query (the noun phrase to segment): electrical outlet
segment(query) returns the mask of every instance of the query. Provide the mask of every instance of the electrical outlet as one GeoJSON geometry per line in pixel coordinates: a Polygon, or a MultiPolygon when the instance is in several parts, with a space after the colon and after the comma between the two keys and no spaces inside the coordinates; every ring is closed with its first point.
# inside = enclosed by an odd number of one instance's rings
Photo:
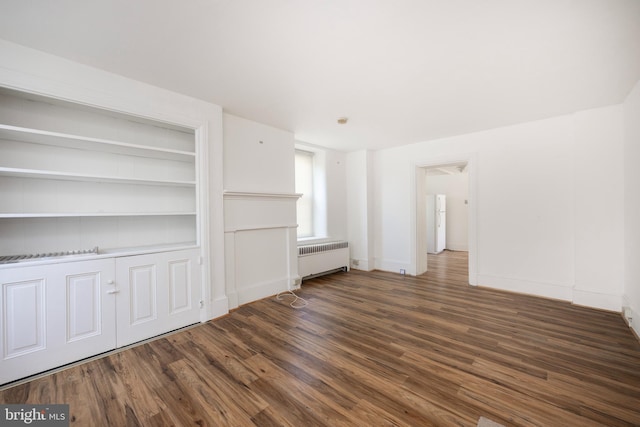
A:
{"type": "Polygon", "coordinates": [[[623,310],[623,317],[629,326],[633,325],[632,324],[632,311],[630,307],[624,307],[623,310]]]}
{"type": "Polygon", "coordinates": [[[406,274],[406,270],[404,269],[400,269],[400,273],[401,275],[405,275],[406,274]]]}

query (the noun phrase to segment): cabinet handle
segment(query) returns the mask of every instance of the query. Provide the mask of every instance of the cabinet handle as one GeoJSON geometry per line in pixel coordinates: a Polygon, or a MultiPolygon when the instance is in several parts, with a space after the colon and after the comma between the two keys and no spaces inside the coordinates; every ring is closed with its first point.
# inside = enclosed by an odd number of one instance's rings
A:
{"type": "Polygon", "coordinates": [[[111,290],[107,291],[107,294],[115,294],[121,292],[117,289],[113,289],[115,290],[111,290]]]}

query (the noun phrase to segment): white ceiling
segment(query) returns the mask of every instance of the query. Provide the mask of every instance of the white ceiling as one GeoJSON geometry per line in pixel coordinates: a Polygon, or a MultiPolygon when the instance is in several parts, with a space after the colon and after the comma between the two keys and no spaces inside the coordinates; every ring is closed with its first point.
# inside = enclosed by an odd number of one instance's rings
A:
{"type": "Polygon", "coordinates": [[[0,38],[18,43],[218,104],[230,113],[294,132],[298,140],[343,150],[378,149],[528,121],[621,102],[640,78],[640,0],[187,0],[0,0],[0,38]],[[346,126],[335,123],[340,115],[350,118],[346,126]]]}

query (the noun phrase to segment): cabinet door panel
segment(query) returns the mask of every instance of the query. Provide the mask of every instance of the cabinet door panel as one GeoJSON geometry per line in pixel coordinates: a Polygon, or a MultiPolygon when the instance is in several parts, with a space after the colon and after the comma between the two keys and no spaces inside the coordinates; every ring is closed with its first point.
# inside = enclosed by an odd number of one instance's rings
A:
{"type": "Polygon", "coordinates": [[[107,259],[51,265],[49,276],[52,281],[47,293],[48,311],[48,337],[51,341],[50,346],[55,354],[53,358],[66,363],[110,350],[115,348],[115,294],[110,293],[114,289],[115,265],[114,259],[107,259]]]}
{"type": "Polygon", "coordinates": [[[188,259],[169,261],[169,315],[174,315],[189,310],[193,308],[192,294],[193,290],[193,282],[191,276],[191,260],[188,259]]]}
{"type": "Polygon", "coordinates": [[[156,296],[157,292],[156,265],[139,266],[129,267],[129,296],[130,314],[129,316],[131,325],[136,325],[157,319],[157,307],[156,296]]]}
{"type": "Polygon", "coordinates": [[[66,281],[67,293],[67,342],[79,341],[100,334],[102,329],[100,282],[100,278],[101,272],[93,272],[89,273],[67,276],[66,281]]]}
{"type": "Polygon", "coordinates": [[[165,271],[167,287],[159,293],[163,319],[168,328],[164,332],[199,322],[199,302],[201,295],[200,266],[198,262],[199,251],[195,249],[170,253],[166,253],[164,271],[165,271]]]}
{"type": "Polygon", "coordinates": [[[2,330],[5,339],[3,340],[6,345],[3,350],[3,360],[39,351],[46,348],[45,332],[45,303],[44,299],[45,289],[45,278],[30,280],[9,283],[3,283],[2,330]]]}
{"type": "Polygon", "coordinates": [[[71,262],[41,266],[19,267],[0,270],[0,285],[2,289],[2,300],[0,304],[0,317],[2,337],[0,341],[0,384],[15,380],[110,350],[115,348],[115,295],[110,293],[115,273],[114,259],[71,262]]]}
{"type": "Polygon", "coordinates": [[[197,303],[201,292],[197,259],[199,254],[198,249],[118,258],[116,262],[117,282],[120,291],[116,306],[117,316],[117,347],[133,343],[195,323],[199,322],[199,307],[197,303]]]}

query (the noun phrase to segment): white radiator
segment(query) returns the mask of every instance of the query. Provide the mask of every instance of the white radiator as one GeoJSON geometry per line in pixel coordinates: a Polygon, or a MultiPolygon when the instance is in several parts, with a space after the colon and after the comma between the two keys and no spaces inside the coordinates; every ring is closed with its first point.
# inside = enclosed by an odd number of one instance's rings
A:
{"type": "Polygon", "coordinates": [[[335,271],[341,269],[345,271],[349,271],[349,262],[350,258],[348,242],[344,241],[339,241],[335,242],[330,242],[298,246],[298,273],[301,278],[306,278],[335,271]]]}

